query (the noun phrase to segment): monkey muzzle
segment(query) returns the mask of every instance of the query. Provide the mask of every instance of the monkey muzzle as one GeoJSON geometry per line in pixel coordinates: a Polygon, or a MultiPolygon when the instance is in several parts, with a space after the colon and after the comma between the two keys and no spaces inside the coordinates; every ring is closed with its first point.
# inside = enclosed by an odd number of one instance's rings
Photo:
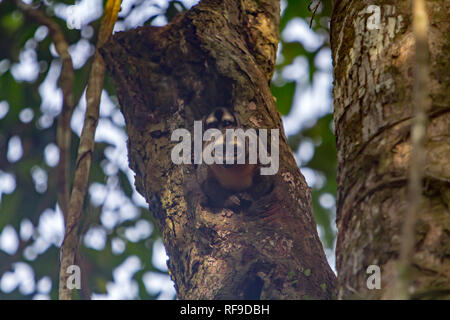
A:
{"type": "Polygon", "coordinates": [[[242,164],[248,164],[248,143],[245,141],[246,140],[236,136],[231,139],[225,139],[224,134],[220,138],[213,142],[213,149],[211,153],[215,160],[214,162],[219,165],[221,165],[225,168],[230,168],[242,164]]]}

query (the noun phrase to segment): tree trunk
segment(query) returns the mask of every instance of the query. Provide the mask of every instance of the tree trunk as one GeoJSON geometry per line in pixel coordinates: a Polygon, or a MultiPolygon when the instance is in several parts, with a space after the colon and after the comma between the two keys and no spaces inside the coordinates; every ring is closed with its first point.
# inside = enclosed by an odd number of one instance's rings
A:
{"type": "MultiPolygon", "coordinates": [[[[377,6],[373,6],[373,1],[354,1],[343,0],[336,1],[331,24],[331,39],[334,67],[334,101],[338,156],[338,191],[337,214],[338,235],[337,246],[338,298],[393,298],[400,246],[402,241],[402,227],[407,206],[407,190],[409,159],[411,148],[410,131],[412,116],[414,72],[414,39],[412,31],[411,1],[377,1],[377,6]],[[367,267],[375,264],[381,269],[381,290],[370,290],[367,285],[367,267]]],[[[425,145],[426,163],[424,170],[423,199],[415,228],[414,252],[412,259],[411,285],[408,289],[412,297],[423,298],[450,298],[450,193],[449,184],[450,180],[449,113],[450,100],[449,19],[450,6],[449,1],[426,1],[426,7],[430,23],[428,42],[430,53],[430,107],[426,112],[429,119],[425,145]]]]}
{"type": "Polygon", "coordinates": [[[145,27],[117,34],[101,50],[113,78],[122,110],[126,119],[130,168],[136,173],[136,189],[145,197],[161,231],[169,258],[168,267],[180,299],[267,299],[332,298],[335,286],[335,277],[327,263],[312,214],[310,192],[293,158],[282,129],[280,135],[280,165],[278,173],[273,178],[275,187],[271,193],[257,204],[264,210],[252,216],[244,209],[239,213],[224,208],[215,213],[201,201],[203,196],[198,184],[195,165],[175,165],[171,160],[171,151],[175,143],[170,140],[173,129],[184,128],[193,133],[193,121],[200,119],[215,107],[222,106],[233,109],[245,127],[258,128],[281,128],[281,120],[268,85],[272,76],[279,38],[279,0],[205,0],[187,12],[179,15],[168,25],[163,27],[145,27]]]}

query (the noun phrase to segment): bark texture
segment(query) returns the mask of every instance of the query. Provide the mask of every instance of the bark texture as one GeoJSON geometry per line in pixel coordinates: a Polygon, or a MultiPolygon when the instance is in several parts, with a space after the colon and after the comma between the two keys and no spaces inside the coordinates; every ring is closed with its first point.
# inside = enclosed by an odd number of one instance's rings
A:
{"type": "Polygon", "coordinates": [[[203,2],[177,17],[166,27],[145,27],[117,34],[101,49],[114,80],[122,110],[126,118],[130,167],[136,172],[136,188],[145,197],[162,233],[169,259],[168,266],[180,299],[267,299],[332,298],[335,286],[335,277],[327,263],[316,229],[311,207],[310,191],[294,160],[281,127],[281,120],[268,85],[272,76],[279,38],[279,0],[212,0],[203,2]],[[257,128],[280,128],[280,170],[274,177],[275,189],[259,203],[266,209],[257,216],[249,216],[245,211],[238,213],[225,209],[215,212],[201,204],[202,195],[196,177],[194,165],[174,165],[170,156],[175,142],[171,142],[171,133],[178,128],[185,128],[192,132],[194,120],[199,120],[216,106],[223,106],[233,109],[246,127],[257,128]]]}
{"type": "MultiPolygon", "coordinates": [[[[411,19],[411,1],[378,1],[374,7],[372,1],[354,1],[343,0],[336,1],[332,21],[332,47],[335,80],[334,89],[335,123],[338,153],[338,185],[337,224],[339,229],[337,244],[338,298],[393,298],[398,256],[401,244],[403,218],[408,205],[407,196],[408,167],[411,148],[410,133],[413,106],[414,62],[414,41],[411,19]],[[378,265],[381,269],[381,290],[368,290],[366,269],[370,265],[378,265]]],[[[430,24],[428,43],[430,54],[430,108],[426,110],[429,120],[425,145],[426,161],[424,176],[423,198],[415,230],[412,281],[409,293],[418,298],[450,298],[450,187],[450,129],[450,80],[449,37],[450,23],[448,16],[450,5],[447,0],[425,2],[430,24]]]]}

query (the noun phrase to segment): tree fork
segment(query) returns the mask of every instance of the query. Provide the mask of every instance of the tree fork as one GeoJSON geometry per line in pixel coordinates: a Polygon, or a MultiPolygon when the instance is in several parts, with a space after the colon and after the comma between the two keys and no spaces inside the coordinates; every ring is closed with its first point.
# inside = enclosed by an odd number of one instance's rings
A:
{"type": "Polygon", "coordinates": [[[145,197],[161,231],[169,258],[168,267],[180,299],[297,299],[308,298],[329,299],[334,296],[335,276],[328,265],[317,232],[312,212],[310,191],[296,164],[289,148],[269,85],[273,72],[279,38],[279,0],[211,0],[202,2],[190,10],[175,17],[171,23],[163,27],[143,27],[116,34],[100,49],[114,81],[122,111],[126,119],[130,168],[136,173],[136,189],[145,197]],[[202,194],[197,183],[194,165],[174,165],[171,160],[171,134],[174,129],[185,128],[193,132],[193,120],[198,120],[215,106],[233,107],[245,126],[256,128],[280,128],[280,170],[274,177],[275,188],[266,200],[267,210],[259,216],[250,216],[225,209],[215,213],[201,204],[202,194]]]}

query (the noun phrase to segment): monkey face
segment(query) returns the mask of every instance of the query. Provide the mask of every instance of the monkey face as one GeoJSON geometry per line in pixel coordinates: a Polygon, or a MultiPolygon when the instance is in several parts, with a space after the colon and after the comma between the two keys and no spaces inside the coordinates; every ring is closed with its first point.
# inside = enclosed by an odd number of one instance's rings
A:
{"type": "Polygon", "coordinates": [[[253,146],[256,144],[257,134],[252,132],[244,134],[244,128],[242,128],[236,115],[226,108],[215,108],[211,113],[204,117],[202,122],[204,133],[209,129],[218,129],[213,139],[203,142],[203,157],[204,163],[199,168],[198,175],[202,190],[207,197],[209,205],[216,207],[237,207],[241,209],[242,202],[235,195],[248,190],[252,198],[255,193],[257,198],[262,194],[267,194],[266,190],[271,190],[272,182],[261,182],[264,177],[259,177],[259,164],[254,159],[250,162],[249,147],[251,138],[254,141],[253,146]],[[220,162],[212,162],[204,160],[211,155],[220,162]],[[227,164],[227,156],[234,158],[233,164],[227,164]],[[222,156],[215,154],[216,146],[218,151],[223,150],[222,156]],[[228,130],[228,133],[234,134],[227,136],[227,129],[236,129],[236,131],[228,130]],[[259,192],[260,188],[263,192],[259,192]]]}
{"type": "Polygon", "coordinates": [[[209,129],[214,128],[218,129],[222,131],[226,129],[230,129],[239,127],[239,122],[235,115],[227,109],[223,107],[217,108],[203,119],[203,126],[205,130],[209,129]]]}
{"type": "Polygon", "coordinates": [[[234,166],[238,163],[242,164],[245,163],[245,141],[241,141],[236,138],[231,141],[226,141],[226,129],[236,129],[240,127],[237,117],[229,110],[223,107],[220,107],[215,109],[209,114],[203,118],[203,126],[205,131],[209,129],[218,129],[223,134],[220,136],[215,138],[214,141],[205,141],[203,147],[204,152],[208,153],[212,150],[212,154],[218,158],[224,168],[230,168],[234,166]],[[228,150],[232,150],[233,162],[233,164],[227,164],[226,159],[214,153],[214,148],[219,146],[219,149],[228,150]]]}

